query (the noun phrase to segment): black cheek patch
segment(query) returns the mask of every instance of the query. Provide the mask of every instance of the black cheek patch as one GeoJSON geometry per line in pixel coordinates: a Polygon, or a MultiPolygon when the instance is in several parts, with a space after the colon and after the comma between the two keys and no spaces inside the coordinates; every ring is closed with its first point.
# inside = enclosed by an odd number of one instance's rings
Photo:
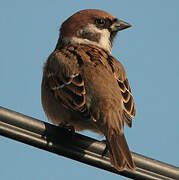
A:
{"type": "Polygon", "coordinates": [[[89,41],[99,42],[101,34],[100,36],[100,33],[84,32],[81,34],[80,35],[81,38],[91,40],[89,41]]]}
{"type": "Polygon", "coordinates": [[[114,39],[117,34],[117,31],[113,32],[115,31],[111,32],[110,33],[110,41],[112,45],[114,40],[114,39]]]}

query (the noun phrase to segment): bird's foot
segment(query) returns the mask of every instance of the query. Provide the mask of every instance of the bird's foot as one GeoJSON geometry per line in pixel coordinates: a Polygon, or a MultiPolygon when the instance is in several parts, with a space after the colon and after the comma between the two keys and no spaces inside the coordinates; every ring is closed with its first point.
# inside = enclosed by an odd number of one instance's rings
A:
{"type": "Polygon", "coordinates": [[[75,130],[73,126],[72,126],[68,124],[62,123],[58,125],[60,126],[59,127],[63,128],[67,130],[73,134],[75,134],[75,130]]]}
{"type": "Polygon", "coordinates": [[[104,140],[100,141],[106,144],[104,151],[102,152],[102,156],[105,156],[108,152],[109,150],[107,145],[106,140],[104,140]]]}

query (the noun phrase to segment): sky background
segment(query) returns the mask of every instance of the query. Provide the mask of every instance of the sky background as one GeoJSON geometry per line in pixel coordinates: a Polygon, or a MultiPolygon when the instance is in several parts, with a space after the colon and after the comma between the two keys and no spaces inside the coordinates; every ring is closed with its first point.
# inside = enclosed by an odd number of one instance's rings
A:
{"type": "MultiPolygon", "coordinates": [[[[28,1],[24,0],[0,0],[0,106],[7,108],[44,121],[48,121],[43,111],[41,104],[41,89],[42,68],[45,61],[49,55],[54,49],[58,38],[60,25],[63,21],[77,11],[84,9],[102,9],[121,19],[131,23],[133,27],[119,33],[114,44],[112,54],[121,61],[126,70],[135,101],[137,112],[132,129],[125,128],[125,133],[131,150],[138,153],[179,167],[179,122],[178,118],[179,106],[179,25],[179,0],[174,0],[170,1],[166,0],[152,0],[148,1],[138,0],[134,1],[130,0],[112,0],[108,1],[94,0],[87,1],[81,0],[71,1],[49,0],[28,1]]],[[[34,180],[38,179],[48,180],[67,179],[92,180],[97,180],[101,179],[105,180],[128,179],[57,155],[2,137],[0,137],[0,150],[1,154],[0,173],[0,179],[7,180],[11,179],[16,180],[34,180]]],[[[99,138],[96,134],[92,138],[99,138]]],[[[92,134],[85,133],[87,136],[92,134]]]]}

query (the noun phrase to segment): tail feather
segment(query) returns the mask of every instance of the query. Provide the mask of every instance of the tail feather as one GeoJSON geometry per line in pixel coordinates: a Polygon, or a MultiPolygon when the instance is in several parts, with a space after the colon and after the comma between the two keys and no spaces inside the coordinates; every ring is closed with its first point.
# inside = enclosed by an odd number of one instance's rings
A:
{"type": "Polygon", "coordinates": [[[111,148],[115,145],[115,142],[111,138],[110,144],[108,140],[107,141],[107,145],[109,149],[110,154],[109,154],[111,162],[111,163],[115,168],[119,170],[123,170],[126,166],[126,163],[124,159],[120,150],[120,149],[115,148],[111,148]]]}
{"type": "Polygon", "coordinates": [[[122,115],[122,112],[115,108],[119,106],[116,106],[116,107],[105,109],[105,112],[104,109],[101,117],[102,121],[103,119],[102,124],[100,120],[99,128],[101,125],[101,129],[106,137],[106,141],[110,156],[111,164],[118,170],[122,170],[127,167],[127,168],[131,170],[135,170],[136,166],[135,165],[130,151],[123,131],[124,125],[124,119],[122,115]]]}
{"type": "Polygon", "coordinates": [[[109,149],[110,155],[111,164],[117,169],[120,170],[122,170],[127,167],[126,166],[131,170],[135,170],[136,167],[132,158],[132,156],[126,141],[124,134],[122,132],[121,134],[113,133],[112,136],[108,137],[107,138],[107,145],[109,149]]]}

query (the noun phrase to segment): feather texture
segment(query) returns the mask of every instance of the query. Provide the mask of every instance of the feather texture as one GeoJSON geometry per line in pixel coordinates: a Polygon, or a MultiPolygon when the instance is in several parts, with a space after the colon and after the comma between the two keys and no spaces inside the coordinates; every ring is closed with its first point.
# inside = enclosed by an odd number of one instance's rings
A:
{"type": "MultiPolygon", "coordinates": [[[[47,60],[44,66],[42,85],[42,104],[49,120],[56,124],[69,125],[74,127],[76,131],[89,130],[101,134],[105,136],[110,155],[111,163],[117,170],[122,170],[126,167],[132,171],[136,168],[123,131],[125,122],[130,128],[132,125],[132,119],[136,113],[134,102],[126,73],[121,63],[110,54],[114,37],[120,28],[120,21],[111,15],[101,10],[84,10],[75,14],[62,24],[60,31],[61,33],[56,48],[47,60]]],[[[123,29],[130,26],[126,22],[126,27],[123,27],[123,29]]]]}

